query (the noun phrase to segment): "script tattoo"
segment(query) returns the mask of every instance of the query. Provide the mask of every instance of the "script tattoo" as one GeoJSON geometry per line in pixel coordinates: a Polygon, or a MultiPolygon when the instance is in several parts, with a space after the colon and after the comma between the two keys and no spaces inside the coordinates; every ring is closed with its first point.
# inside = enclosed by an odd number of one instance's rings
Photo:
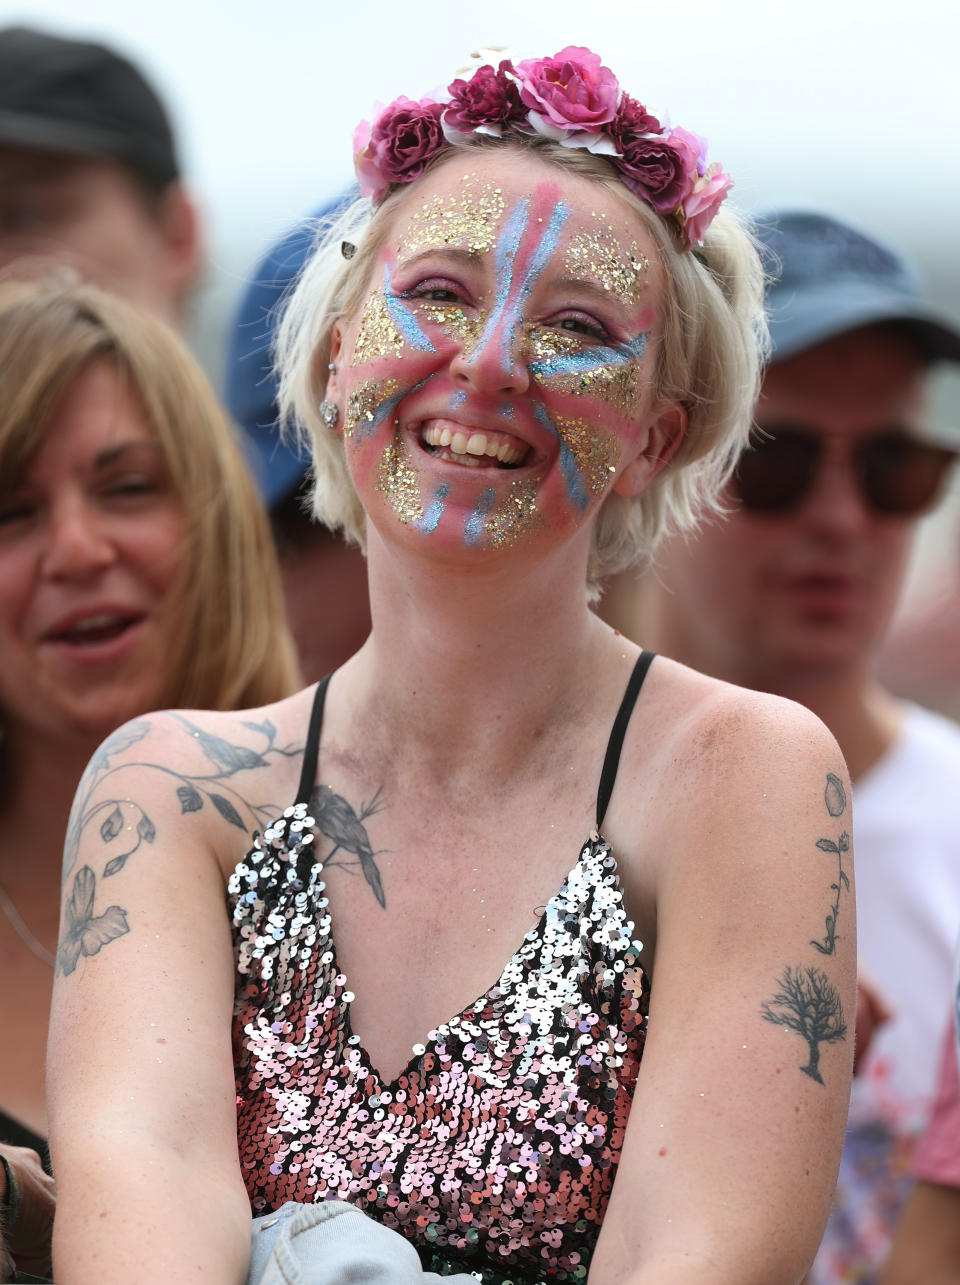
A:
{"type": "Polygon", "coordinates": [[[846,1038],[846,1026],[839,994],[821,969],[798,966],[794,969],[788,965],[778,982],[779,989],[770,1001],[764,1002],[762,1009],[764,1019],[794,1031],[806,1041],[808,1046],[808,1064],[800,1067],[801,1071],[820,1084],[824,1083],[819,1070],[820,1045],[846,1038]]]}
{"type": "Polygon", "coordinates": [[[349,802],[326,785],[320,784],[312,791],[309,808],[317,830],[330,840],[334,846],[322,861],[325,869],[339,866],[351,873],[357,873],[352,867],[359,866],[364,878],[382,908],[387,906],[380,872],[375,859],[380,851],[372,848],[364,822],[383,808],[380,799],[382,787],[377,789],[369,803],[361,803],[359,815],[349,802]],[[354,854],[356,861],[333,860],[340,851],[354,854]]]}
{"type": "MultiPolygon", "coordinates": [[[[825,934],[822,940],[811,940],[811,945],[824,956],[834,954],[837,937],[836,929],[842,888],[850,889],[849,877],[843,868],[843,855],[850,850],[849,834],[844,829],[836,841],[826,837],[818,839],[816,846],[822,851],[836,855],[838,868],[836,880],[830,886],[835,893],[834,902],[825,919],[825,934]]],[[[842,816],[846,810],[847,800],[842,781],[834,773],[827,773],[824,794],[825,805],[830,816],[836,818],[842,816]]]]}
{"type": "Polygon", "coordinates": [[[239,773],[267,767],[275,757],[295,757],[303,753],[303,747],[276,745],[277,728],[269,719],[261,722],[244,721],[242,725],[257,737],[256,748],[228,740],[198,727],[181,714],[172,714],[202,751],[214,771],[204,774],[181,772],[161,763],[143,761],[116,763],[115,759],[145,739],[153,728],[149,720],[137,720],[118,730],[95,754],[83,776],[71,816],[65,845],[64,880],[73,867],[84,831],[98,820],[101,840],[116,847],[103,869],[103,879],[116,875],[143,844],[153,844],[157,836],[156,826],[144,807],[128,796],[92,799],[94,794],[115,772],[132,767],[149,768],[171,778],[182,814],[200,811],[209,803],[223,819],[245,833],[265,825],[278,811],[275,805],[252,803],[231,781],[239,773]]]}

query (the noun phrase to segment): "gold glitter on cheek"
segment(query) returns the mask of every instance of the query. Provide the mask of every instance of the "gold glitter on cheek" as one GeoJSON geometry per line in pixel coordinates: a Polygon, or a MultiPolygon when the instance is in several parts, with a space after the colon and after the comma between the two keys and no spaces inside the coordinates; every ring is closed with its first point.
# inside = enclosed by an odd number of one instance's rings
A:
{"type": "Polygon", "coordinates": [[[545,327],[534,326],[529,328],[527,335],[527,360],[538,361],[548,361],[554,358],[571,354],[583,350],[583,339],[573,332],[556,330],[545,327]]]}
{"type": "Polygon", "coordinates": [[[362,441],[367,435],[375,430],[377,413],[383,404],[399,391],[399,382],[393,379],[378,381],[367,381],[357,386],[348,398],[344,430],[347,438],[362,441]]]}
{"type": "Polygon", "coordinates": [[[423,518],[423,508],[417,475],[407,460],[402,442],[395,436],[386,446],[379,462],[377,474],[377,488],[387,499],[401,522],[406,525],[419,525],[423,518]]]}
{"type": "Polygon", "coordinates": [[[579,233],[572,238],[566,252],[565,267],[570,275],[598,284],[625,303],[636,304],[647,285],[648,260],[634,241],[626,251],[609,225],[601,223],[597,231],[591,234],[579,233]]]}
{"type": "Polygon", "coordinates": [[[595,496],[603,495],[620,461],[620,444],[616,438],[602,438],[587,421],[553,415],[551,420],[571,452],[590,492],[595,496]]]}
{"type": "Polygon", "coordinates": [[[403,340],[389,316],[383,292],[378,290],[369,296],[360,321],[351,366],[358,366],[391,354],[399,359],[403,351],[403,340]]]}
{"type": "Polygon", "coordinates": [[[496,505],[484,523],[484,536],[488,544],[501,547],[513,544],[541,523],[543,518],[537,507],[537,483],[532,479],[512,481],[506,495],[496,505]]]}
{"type": "Polygon", "coordinates": [[[477,254],[485,253],[493,249],[499,224],[503,216],[505,205],[501,189],[489,183],[479,181],[473,173],[464,177],[456,195],[434,195],[411,215],[399,244],[400,257],[409,257],[426,250],[449,246],[477,254]]]}
{"type": "Polygon", "coordinates": [[[639,370],[635,360],[607,365],[600,365],[591,370],[546,374],[536,371],[532,372],[534,381],[541,386],[565,395],[594,397],[606,402],[626,417],[631,417],[636,413],[640,403],[641,389],[639,370]]]}

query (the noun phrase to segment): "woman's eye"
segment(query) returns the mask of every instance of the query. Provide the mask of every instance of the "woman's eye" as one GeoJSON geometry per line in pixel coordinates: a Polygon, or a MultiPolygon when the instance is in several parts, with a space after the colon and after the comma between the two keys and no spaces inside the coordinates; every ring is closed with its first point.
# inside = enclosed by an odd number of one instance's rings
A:
{"type": "Polygon", "coordinates": [[[587,336],[605,343],[608,339],[607,330],[599,323],[584,316],[567,316],[553,322],[553,327],[572,333],[587,336]]]}
{"type": "Polygon", "coordinates": [[[0,501],[0,527],[11,527],[29,520],[35,511],[35,505],[27,501],[8,500],[10,501],[0,501]]]}
{"type": "Polygon", "coordinates": [[[451,304],[464,302],[462,292],[454,283],[435,279],[421,282],[403,293],[402,297],[409,300],[451,304]]]}
{"type": "Polygon", "coordinates": [[[159,490],[159,484],[153,477],[137,476],[125,478],[109,483],[105,488],[105,494],[110,497],[127,498],[136,498],[153,494],[159,490]]]}

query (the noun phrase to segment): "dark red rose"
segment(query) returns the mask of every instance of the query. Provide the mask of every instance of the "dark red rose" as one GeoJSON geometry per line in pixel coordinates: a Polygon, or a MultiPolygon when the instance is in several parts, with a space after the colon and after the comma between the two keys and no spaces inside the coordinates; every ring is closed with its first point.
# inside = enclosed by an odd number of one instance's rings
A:
{"type": "Polygon", "coordinates": [[[645,107],[629,95],[623,93],[616,115],[608,127],[608,131],[618,150],[622,152],[632,143],[636,142],[645,135],[662,133],[662,126],[658,119],[647,112],[645,107]]]}
{"type": "Polygon", "coordinates": [[[372,127],[368,149],[369,155],[384,178],[392,182],[409,182],[418,177],[435,154],[446,145],[440,123],[444,105],[424,98],[420,103],[401,97],[385,109],[372,127]]]}
{"type": "Polygon", "coordinates": [[[689,155],[686,147],[674,145],[669,138],[639,139],[622,149],[623,155],[615,163],[626,186],[660,214],[669,214],[676,210],[690,193],[697,176],[695,162],[696,158],[689,155]]]}
{"type": "Polygon", "coordinates": [[[505,73],[513,70],[512,64],[504,59],[496,70],[490,65],[481,66],[468,81],[457,79],[448,86],[451,100],[445,111],[444,123],[454,130],[467,133],[482,125],[495,126],[525,119],[526,111],[515,82],[505,73]]]}

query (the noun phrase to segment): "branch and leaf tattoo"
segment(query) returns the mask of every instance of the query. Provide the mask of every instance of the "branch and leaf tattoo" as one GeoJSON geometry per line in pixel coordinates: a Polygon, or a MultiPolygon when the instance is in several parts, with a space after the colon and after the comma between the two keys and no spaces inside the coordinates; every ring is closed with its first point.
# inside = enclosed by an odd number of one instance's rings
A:
{"type": "MultiPolygon", "coordinates": [[[[204,773],[184,772],[155,761],[116,761],[148,737],[153,726],[144,718],[127,724],[105,742],[91,760],[80,783],[68,827],[65,849],[64,882],[74,867],[83,835],[92,826],[97,824],[100,838],[112,854],[103,867],[101,881],[118,874],[143,845],[154,845],[158,828],[143,806],[129,796],[93,797],[115,773],[132,768],[148,768],[169,777],[182,815],[199,812],[209,805],[230,825],[248,834],[264,829],[282,810],[273,803],[257,803],[238,789],[234,779],[239,773],[270,767],[276,759],[301,757],[303,745],[277,745],[277,729],[271,720],[243,721],[242,726],[256,737],[255,748],[208,732],[180,713],[170,713],[201,751],[212,771],[204,773]]],[[[381,907],[387,906],[382,879],[364,822],[383,808],[380,788],[358,811],[328,786],[317,786],[309,803],[317,829],[334,845],[322,861],[326,868],[339,866],[354,874],[357,865],[381,907]],[[353,861],[339,854],[353,854],[353,861]]],[[[126,909],[113,904],[101,914],[94,914],[98,880],[90,865],[84,865],[77,873],[65,902],[64,927],[57,958],[57,970],[62,976],[74,972],[80,957],[96,955],[108,942],[130,932],[126,909]]]]}
{"type": "MultiPolygon", "coordinates": [[[[847,1028],[839,993],[823,970],[814,966],[788,965],[777,982],[778,990],[772,998],[761,1005],[763,1019],[795,1032],[807,1043],[808,1062],[798,1069],[818,1083],[824,1084],[819,1068],[821,1045],[845,1039],[847,1028]]],[[[843,866],[843,858],[850,848],[849,833],[844,829],[836,840],[822,836],[816,843],[816,848],[837,857],[837,877],[830,887],[836,895],[825,919],[825,934],[821,940],[812,939],[809,943],[822,955],[834,955],[838,938],[837,928],[842,890],[851,890],[849,877],[843,866]]],[[[824,800],[829,817],[840,818],[847,810],[847,798],[842,780],[835,773],[826,773],[824,800]]]]}
{"type": "MultiPolygon", "coordinates": [[[[837,937],[836,927],[839,914],[841,891],[850,889],[849,877],[843,868],[843,857],[850,847],[849,835],[844,829],[836,841],[823,837],[817,840],[816,847],[822,851],[836,855],[838,867],[837,878],[830,886],[836,895],[832,906],[825,919],[825,934],[822,941],[812,940],[810,944],[822,955],[834,954],[837,937]]],[[[841,780],[834,773],[827,773],[824,793],[825,805],[830,816],[836,818],[842,816],[847,806],[846,794],[841,780]]]]}

